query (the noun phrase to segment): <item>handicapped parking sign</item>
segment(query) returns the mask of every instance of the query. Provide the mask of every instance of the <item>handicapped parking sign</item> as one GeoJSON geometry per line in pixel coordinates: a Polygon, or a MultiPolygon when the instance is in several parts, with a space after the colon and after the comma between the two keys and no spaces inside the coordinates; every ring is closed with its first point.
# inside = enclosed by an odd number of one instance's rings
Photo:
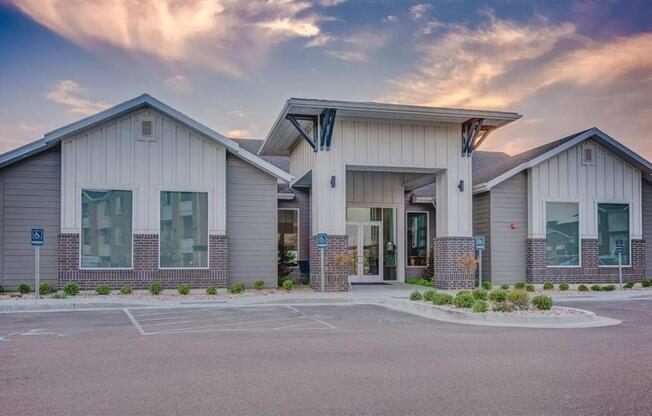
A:
{"type": "Polygon", "coordinates": [[[44,230],[40,228],[36,228],[38,229],[31,229],[31,244],[34,246],[40,246],[44,245],[44,230]]]}
{"type": "Polygon", "coordinates": [[[327,234],[325,233],[318,233],[317,236],[317,244],[318,248],[326,248],[327,246],[327,234]]]}
{"type": "Polygon", "coordinates": [[[624,252],[624,241],[622,240],[616,240],[616,253],[621,254],[624,252]]]}

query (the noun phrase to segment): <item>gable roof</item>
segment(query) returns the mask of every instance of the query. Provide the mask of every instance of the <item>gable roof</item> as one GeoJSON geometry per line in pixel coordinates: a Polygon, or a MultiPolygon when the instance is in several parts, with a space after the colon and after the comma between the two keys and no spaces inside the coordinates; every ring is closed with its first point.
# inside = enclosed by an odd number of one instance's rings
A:
{"type": "Polygon", "coordinates": [[[248,162],[269,174],[289,183],[293,178],[289,173],[242,147],[236,142],[200,123],[151,96],[147,94],[143,94],[134,98],[91,116],[47,133],[40,139],[21,147],[0,155],[0,168],[54,146],[66,138],[86,129],[92,128],[133,111],[143,108],[151,108],[169,117],[206,137],[224,145],[230,153],[248,162]]]}
{"type": "Polygon", "coordinates": [[[535,166],[587,140],[593,140],[638,168],[643,172],[645,178],[649,178],[652,171],[652,166],[650,162],[597,128],[594,127],[515,155],[501,160],[486,161],[476,168],[476,164],[474,159],[474,193],[487,191],[506,180],[519,173],[535,166]]]}

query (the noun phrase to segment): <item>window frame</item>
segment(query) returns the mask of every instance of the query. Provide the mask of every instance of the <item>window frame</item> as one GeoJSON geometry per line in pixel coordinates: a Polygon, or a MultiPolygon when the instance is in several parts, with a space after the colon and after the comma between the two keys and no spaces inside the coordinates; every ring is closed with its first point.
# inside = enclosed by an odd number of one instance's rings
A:
{"type": "Polygon", "coordinates": [[[599,215],[598,210],[600,204],[617,204],[628,205],[628,228],[629,260],[628,264],[623,263],[622,268],[631,268],[633,263],[632,259],[633,255],[632,248],[632,201],[616,200],[596,200],[594,205],[595,219],[596,240],[598,244],[597,260],[598,268],[618,268],[618,265],[601,265],[599,258],[599,215]]]}
{"type": "Polygon", "coordinates": [[[578,265],[549,265],[547,262],[547,254],[546,257],[546,267],[555,269],[556,268],[582,268],[582,216],[581,212],[582,208],[582,203],[578,200],[560,200],[551,199],[543,201],[544,221],[544,233],[546,241],[546,253],[547,251],[547,228],[548,218],[547,203],[572,203],[577,204],[578,208],[578,265]]]}
{"type": "Polygon", "coordinates": [[[300,208],[290,207],[278,207],[277,210],[277,236],[278,234],[278,211],[287,210],[285,211],[292,210],[297,211],[297,254],[296,265],[288,265],[288,267],[297,267],[299,266],[301,250],[301,236],[300,229],[301,231],[300,221],[301,223],[300,216],[300,208]]]}
{"type": "Polygon", "coordinates": [[[171,189],[165,188],[159,188],[158,197],[158,233],[158,270],[206,270],[210,269],[211,263],[210,252],[211,248],[210,239],[210,229],[211,197],[211,192],[207,190],[198,190],[195,188],[180,189],[180,188],[171,189]],[[206,232],[207,244],[207,265],[204,267],[165,267],[161,266],[161,245],[162,241],[161,222],[161,213],[162,209],[161,200],[161,195],[163,192],[178,193],[203,193],[207,194],[207,228],[206,232]]]}
{"type": "Polygon", "coordinates": [[[421,269],[429,267],[430,255],[430,211],[409,210],[405,210],[405,235],[404,239],[405,243],[405,267],[411,269],[421,269]],[[408,250],[409,246],[408,241],[408,214],[426,214],[426,265],[410,266],[408,260],[408,250]]]}
{"type": "MultiPolygon", "coordinates": [[[[121,186],[111,187],[83,186],[78,186],[79,205],[80,210],[79,215],[80,222],[79,227],[79,246],[78,250],[79,254],[78,263],[78,270],[128,270],[126,271],[134,270],[134,220],[135,206],[134,189],[121,186]],[[130,192],[131,194],[131,242],[130,267],[82,267],[83,247],[83,219],[82,215],[83,211],[83,199],[82,195],[84,191],[97,192],[115,191],[130,192]]],[[[109,212],[113,212],[111,204],[108,205],[109,212]]],[[[124,238],[123,242],[127,240],[124,238]]]]}

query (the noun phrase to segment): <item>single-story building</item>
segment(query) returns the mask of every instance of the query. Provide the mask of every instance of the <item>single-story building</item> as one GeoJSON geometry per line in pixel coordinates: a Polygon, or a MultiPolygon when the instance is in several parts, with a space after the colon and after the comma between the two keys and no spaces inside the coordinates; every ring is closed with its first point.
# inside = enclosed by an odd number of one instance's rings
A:
{"type": "Polygon", "coordinates": [[[146,94],[47,134],[41,139],[0,156],[0,283],[10,289],[33,281],[34,253],[29,240],[31,227],[45,229],[45,244],[41,250],[41,280],[60,286],[72,280],[89,289],[102,282],[116,288],[128,283],[139,289],[156,280],[169,288],[185,282],[197,287],[263,280],[267,286],[276,286],[279,239],[292,265],[309,274],[312,287],[320,287],[320,259],[315,236],[326,233],[325,282],[326,290],[348,290],[351,283],[402,281],[431,269],[438,288],[471,288],[477,276],[466,260],[474,255],[474,235],[485,234],[487,242],[482,275],[496,283],[526,281],[604,282],[617,280],[615,240],[626,241],[623,257],[626,280],[638,281],[652,274],[652,164],[597,129],[591,129],[514,156],[476,150],[490,132],[522,117],[517,113],[324,100],[288,99],[265,140],[229,139],[146,94]]]}

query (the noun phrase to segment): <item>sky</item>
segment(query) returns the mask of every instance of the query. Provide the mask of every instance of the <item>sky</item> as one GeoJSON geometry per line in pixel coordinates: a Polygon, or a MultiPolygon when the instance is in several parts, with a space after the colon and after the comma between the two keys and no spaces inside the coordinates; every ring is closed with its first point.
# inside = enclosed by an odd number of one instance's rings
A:
{"type": "Polygon", "coordinates": [[[283,0],[151,1],[0,0],[0,153],[33,141],[47,132],[146,92],[228,137],[264,138],[284,103],[290,97],[316,98],[514,111],[525,117],[491,134],[481,149],[515,153],[596,126],[652,161],[652,0],[556,0],[436,1],[364,0],[283,0]]]}

